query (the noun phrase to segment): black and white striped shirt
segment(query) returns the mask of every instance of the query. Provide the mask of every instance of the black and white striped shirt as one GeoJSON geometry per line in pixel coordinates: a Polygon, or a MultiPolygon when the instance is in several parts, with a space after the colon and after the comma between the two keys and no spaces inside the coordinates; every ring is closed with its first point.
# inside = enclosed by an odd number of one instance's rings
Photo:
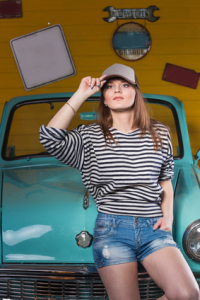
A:
{"type": "Polygon", "coordinates": [[[42,144],[50,154],[58,159],[65,164],[80,170],[82,177],[82,181],[93,197],[95,199],[98,211],[103,213],[147,217],[157,217],[162,216],[160,204],[160,196],[162,192],[162,188],[159,184],[160,181],[164,181],[173,178],[173,169],[174,165],[170,135],[167,129],[164,125],[160,124],[155,125],[162,138],[162,147],[159,151],[154,150],[151,135],[147,132],[143,138],[140,137],[140,130],[136,129],[131,133],[123,133],[114,128],[109,128],[118,144],[108,142],[106,147],[102,130],[99,124],[93,124],[88,126],[81,125],[76,129],[70,131],[41,126],[40,131],[40,140],[42,144]]]}

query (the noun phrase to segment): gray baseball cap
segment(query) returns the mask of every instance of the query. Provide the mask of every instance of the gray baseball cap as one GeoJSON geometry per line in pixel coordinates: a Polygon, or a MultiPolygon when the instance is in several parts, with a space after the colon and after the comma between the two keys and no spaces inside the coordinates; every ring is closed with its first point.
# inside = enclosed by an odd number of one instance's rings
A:
{"type": "Polygon", "coordinates": [[[108,68],[103,72],[102,77],[103,75],[107,75],[105,78],[105,80],[107,80],[114,77],[121,77],[128,81],[129,82],[135,85],[137,85],[138,88],[140,88],[138,81],[135,74],[135,71],[131,68],[122,64],[114,64],[108,68]]]}

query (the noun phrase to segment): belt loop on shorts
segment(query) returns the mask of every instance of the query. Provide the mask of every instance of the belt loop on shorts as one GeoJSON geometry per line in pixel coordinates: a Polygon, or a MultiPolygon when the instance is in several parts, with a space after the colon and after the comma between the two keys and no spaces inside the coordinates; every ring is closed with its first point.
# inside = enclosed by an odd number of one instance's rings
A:
{"type": "Polygon", "coordinates": [[[138,225],[138,217],[135,217],[135,225],[138,225]]]}

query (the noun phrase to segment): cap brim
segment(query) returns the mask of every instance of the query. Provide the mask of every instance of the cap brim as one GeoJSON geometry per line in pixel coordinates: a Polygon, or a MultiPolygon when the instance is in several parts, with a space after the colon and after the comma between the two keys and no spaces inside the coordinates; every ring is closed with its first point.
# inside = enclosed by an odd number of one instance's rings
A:
{"type": "Polygon", "coordinates": [[[138,83],[131,80],[124,76],[117,74],[109,74],[111,75],[107,75],[105,78],[104,76],[104,80],[108,80],[114,78],[122,78],[128,82],[132,84],[137,86],[139,89],[139,84],[138,83]]]}

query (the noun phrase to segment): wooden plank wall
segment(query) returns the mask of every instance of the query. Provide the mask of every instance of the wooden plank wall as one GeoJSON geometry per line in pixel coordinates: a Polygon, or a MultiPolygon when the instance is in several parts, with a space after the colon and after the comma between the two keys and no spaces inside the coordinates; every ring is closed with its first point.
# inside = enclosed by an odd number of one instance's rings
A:
{"type": "Polygon", "coordinates": [[[167,82],[162,80],[163,71],[166,63],[171,63],[200,72],[200,0],[173,0],[151,1],[109,0],[94,1],[88,0],[45,0],[41,1],[37,0],[31,1],[22,0],[23,10],[23,18],[9,19],[0,19],[0,114],[1,114],[4,103],[11,98],[16,96],[45,93],[75,91],[82,77],[89,75],[96,77],[100,75],[103,70],[113,63],[122,63],[135,68],[138,77],[140,82],[142,92],[172,95],[177,97],[183,101],[185,108],[193,155],[200,147],[200,82],[197,89],[192,89],[167,82]],[[76,76],[30,91],[26,91],[23,86],[11,49],[9,43],[11,39],[18,37],[55,24],[60,24],[64,31],[74,62],[77,72],[76,76]],[[155,16],[160,16],[159,20],[153,23],[143,20],[138,20],[134,21],[146,26],[150,33],[152,38],[152,48],[145,58],[134,62],[129,62],[122,59],[117,56],[112,48],[111,42],[112,36],[118,25],[128,22],[127,20],[121,20],[110,24],[105,22],[102,18],[109,15],[102,10],[108,5],[118,8],[146,8],[151,5],[157,5],[161,10],[154,12],[155,16]]]}

